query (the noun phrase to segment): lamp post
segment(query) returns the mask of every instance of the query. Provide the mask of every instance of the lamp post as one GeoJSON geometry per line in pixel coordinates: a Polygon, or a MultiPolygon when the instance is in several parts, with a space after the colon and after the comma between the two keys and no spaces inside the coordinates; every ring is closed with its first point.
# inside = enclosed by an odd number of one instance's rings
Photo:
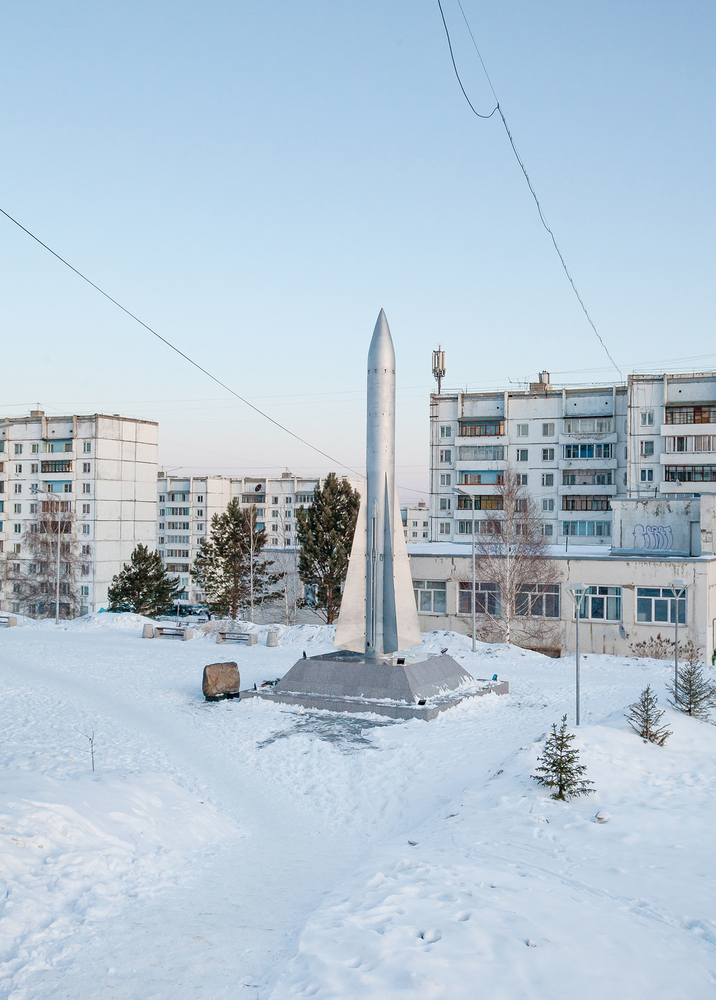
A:
{"type": "MultiPolygon", "coordinates": [[[[59,501],[58,500],[57,521],[57,543],[56,566],[55,608],[55,624],[59,626],[60,569],[61,571],[61,526],[59,501]]],[[[30,486],[30,491],[34,496],[40,493],[53,494],[52,490],[45,488],[41,488],[37,483],[30,486]]]]}
{"type": "Polygon", "coordinates": [[[584,584],[576,583],[567,586],[567,590],[573,602],[576,620],[576,647],[575,658],[576,674],[575,678],[576,692],[576,725],[580,726],[580,700],[581,688],[579,642],[579,623],[588,590],[584,584]]]}
{"type": "Polygon", "coordinates": [[[476,640],[475,636],[476,628],[476,596],[475,592],[476,586],[476,553],[475,530],[475,513],[474,496],[454,486],[453,491],[464,496],[470,497],[471,501],[472,525],[471,523],[472,547],[472,588],[471,597],[472,619],[472,652],[476,652],[476,640]]]}
{"type": "Polygon", "coordinates": [[[678,680],[678,669],[679,659],[678,648],[679,602],[684,596],[686,592],[686,585],[681,579],[674,579],[669,585],[674,596],[674,601],[675,648],[674,659],[674,694],[676,698],[676,688],[678,680]]]}

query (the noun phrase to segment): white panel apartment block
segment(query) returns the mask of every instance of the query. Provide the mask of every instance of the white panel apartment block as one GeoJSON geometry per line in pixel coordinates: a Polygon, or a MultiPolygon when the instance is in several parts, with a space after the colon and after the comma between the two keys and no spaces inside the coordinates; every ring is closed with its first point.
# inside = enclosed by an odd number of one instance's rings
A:
{"type": "MultiPolygon", "coordinates": [[[[27,557],[18,541],[30,520],[31,486],[36,485],[42,492],[50,491],[72,506],[77,541],[90,550],[81,556],[86,569],[81,578],[83,610],[95,611],[107,606],[107,588],[139,542],[155,547],[158,426],[156,422],[102,414],[49,417],[38,410],[23,418],[7,418],[0,421],[0,542],[4,569],[9,557],[22,560],[27,557]],[[14,496],[19,498],[20,512],[15,512],[14,496]]],[[[3,610],[13,609],[12,593],[8,591],[7,573],[3,572],[0,596],[3,610]]]]}

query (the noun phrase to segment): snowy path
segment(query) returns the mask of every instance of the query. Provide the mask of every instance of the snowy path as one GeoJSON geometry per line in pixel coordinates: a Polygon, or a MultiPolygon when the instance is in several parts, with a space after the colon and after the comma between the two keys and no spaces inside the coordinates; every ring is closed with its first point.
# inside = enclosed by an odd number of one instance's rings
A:
{"type": "MultiPolygon", "coordinates": [[[[244,684],[283,674],[306,646],[310,654],[328,648],[322,630],[302,630],[276,649],[258,646],[225,652],[209,642],[143,641],[133,631],[25,628],[0,633],[4,737],[9,792],[1,835],[16,825],[8,851],[10,876],[4,916],[0,995],[17,1000],[72,997],[215,998],[239,996],[396,997],[407,989],[417,996],[475,997],[471,966],[477,962],[489,997],[555,995],[553,958],[543,946],[545,926],[576,963],[586,959],[550,908],[559,903],[575,926],[600,938],[624,924],[609,954],[651,948],[657,923],[685,966],[669,996],[699,997],[714,967],[713,872],[710,850],[699,849],[705,817],[695,815],[682,833],[691,857],[689,918],[674,887],[661,839],[675,852],[668,813],[655,844],[643,833],[590,823],[600,801],[558,807],[538,795],[529,779],[534,741],[572,704],[571,665],[509,650],[483,658],[477,673],[503,672],[512,680],[514,696],[469,701],[432,723],[389,724],[366,729],[343,718],[306,714],[262,702],[205,704],[199,692],[202,666],[216,659],[238,659],[244,684]],[[78,728],[97,732],[98,771],[91,775],[78,728]],[[638,864],[623,866],[630,837],[641,838],[638,864]],[[514,985],[503,991],[498,971],[511,966],[514,985]],[[541,935],[540,948],[527,950],[524,939],[541,935]],[[693,946],[711,956],[693,962],[693,946]]],[[[585,719],[597,723],[632,699],[652,675],[663,678],[666,668],[595,656],[585,670],[585,719]]],[[[600,785],[615,771],[629,773],[633,736],[589,726],[600,785]]],[[[714,766],[708,775],[692,774],[695,795],[713,821],[714,766]]],[[[648,754],[640,773],[651,796],[661,779],[649,776],[648,754]]],[[[599,975],[599,963],[588,962],[601,996],[610,979],[599,975]]],[[[676,795],[672,779],[663,778],[663,795],[676,795]]]]}

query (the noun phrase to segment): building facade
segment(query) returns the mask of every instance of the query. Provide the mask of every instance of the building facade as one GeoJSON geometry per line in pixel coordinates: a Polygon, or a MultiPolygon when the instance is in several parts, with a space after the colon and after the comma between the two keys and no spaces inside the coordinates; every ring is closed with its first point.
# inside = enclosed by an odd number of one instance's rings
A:
{"type": "Polygon", "coordinates": [[[107,588],[140,541],[153,549],[156,536],[156,486],[158,425],[154,422],[103,414],[48,417],[40,409],[23,418],[6,418],[0,422],[0,557],[3,569],[0,596],[3,609],[38,617],[49,612],[30,597],[33,579],[47,571],[33,554],[33,532],[58,531],[62,521],[61,585],[60,612],[66,615],[75,611],[91,612],[107,606],[107,588]]]}
{"type": "MultiPolygon", "coordinates": [[[[691,641],[699,651],[702,661],[711,662],[716,638],[716,496],[707,493],[698,498],[614,499],[614,546],[550,546],[548,557],[553,562],[555,584],[525,588],[518,603],[525,623],[523,631],[517,626],[513,642],[564,656],[575,649],[575,619],[573,603],[566,588],[576,582],[589,588],[580,625],[580,647],[583,652],[635,655],[634,646],[655,638],[673,639],[677,613],[680,643],[691,641]],[[544,625],[544,640],[534,642],[534,620],[539,619],[544,625]],[[685,593],[677,600],[671,587],[674,579],[685,583],[685,593]]],[[[470,548],[453,542],[408,545],[416,601],[422,630],[445,629],[471,634],[472,563],[470,548]]],[[[477,638],[488,622],[487,613],[500,618],[500,595],[491,582],[481,579],[478,559],[475,587],[477,638]]]]}
{"type": "Polygon", "coordinates": [[[429,539],[429,509],[427,503],[421,502],[415,507],[409,507],[401,508],[401,516],[405,540],[410,542],[423,541],[429,539]]]}
{"type": "Polygon", "coordinates": [[[685,375],[631,375],[626,385],[555,389],[545,371],[526,391],[431,394],[430,435],[430,539],[434,541],[470,542],[472,527],[471,503],[475,502],[476,531],[480,529],[507,468],[514,472],[533,497],[542,516],[545,536],[599,547],[611,545],[614,500],[626,497],[684,497],[716,492],[716,373],[685,375]]]}

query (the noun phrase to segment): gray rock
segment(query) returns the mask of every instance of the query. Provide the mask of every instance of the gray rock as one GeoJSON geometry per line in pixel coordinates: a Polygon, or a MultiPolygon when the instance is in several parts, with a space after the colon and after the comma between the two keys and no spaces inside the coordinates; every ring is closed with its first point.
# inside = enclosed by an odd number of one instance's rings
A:
{"type": "Polygon", "coordinates": [[[240,677],[237,662],[223,662],[210,664],[204,667],[202,689],[206,700],[217,700],[229,697],[238,697],[240,686],[240,677]]]}

